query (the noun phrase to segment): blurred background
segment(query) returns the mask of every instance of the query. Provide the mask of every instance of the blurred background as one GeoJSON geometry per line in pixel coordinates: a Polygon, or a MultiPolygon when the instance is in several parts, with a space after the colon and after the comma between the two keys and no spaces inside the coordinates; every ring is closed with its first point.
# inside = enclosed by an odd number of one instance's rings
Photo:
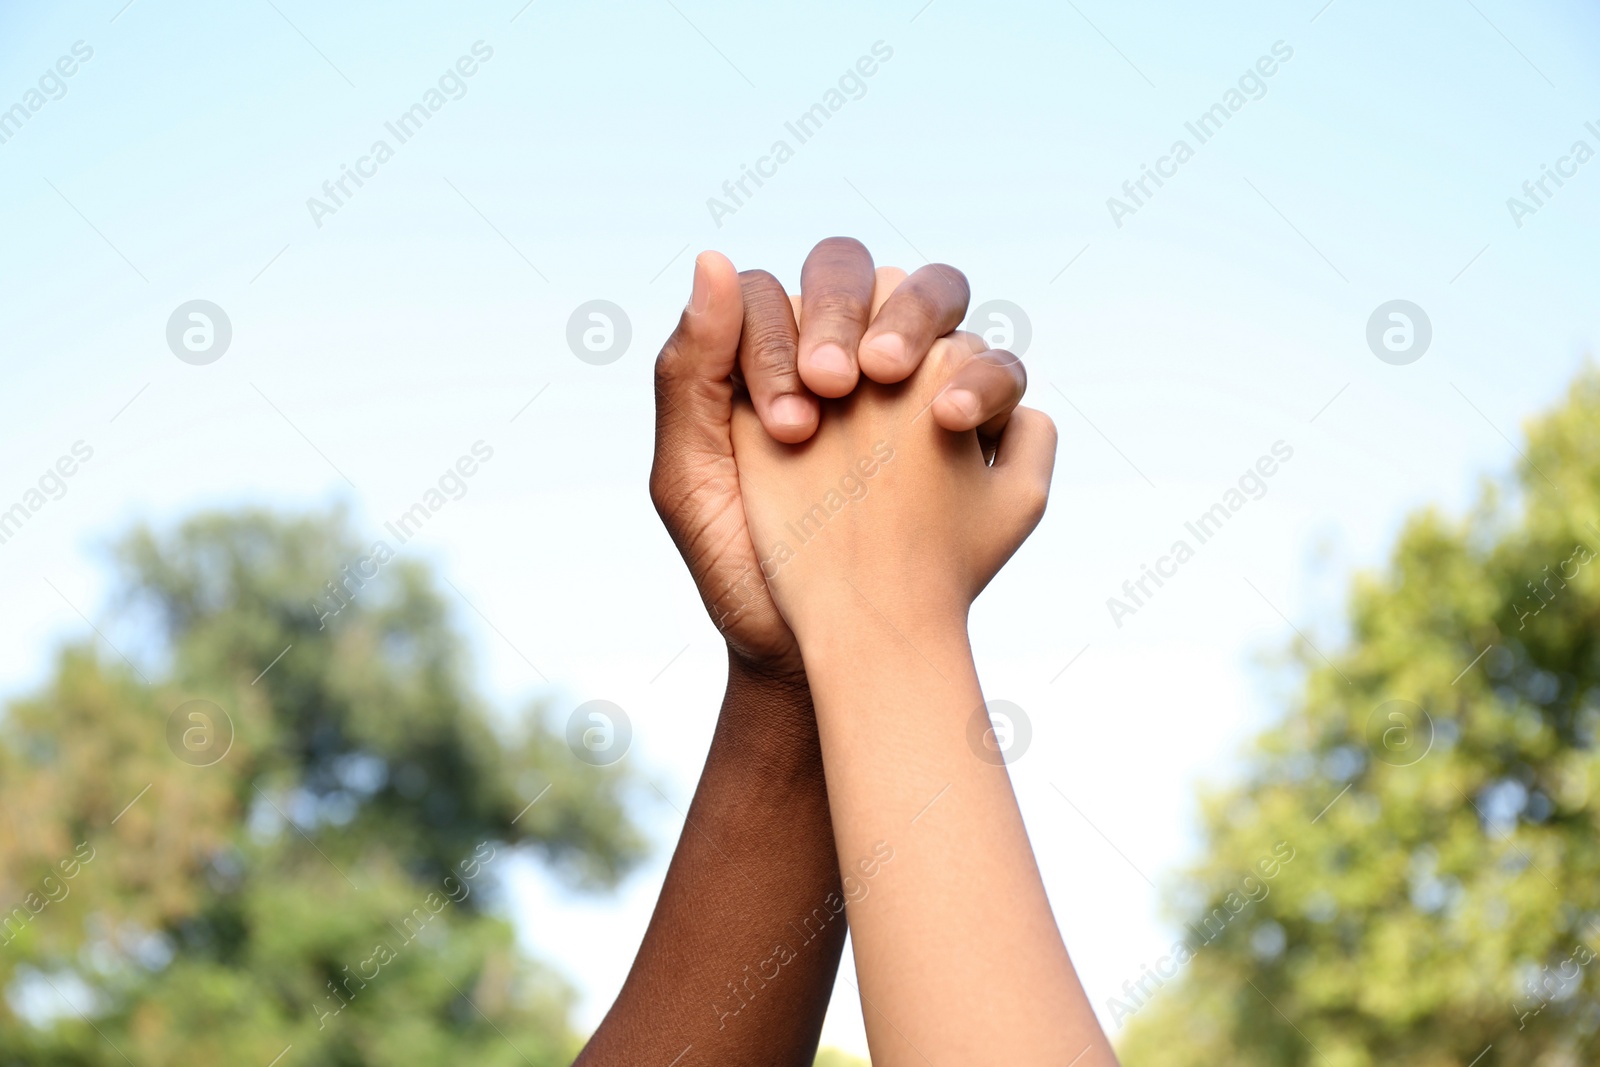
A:
{"type": "MultiPolygon", "coordinates": [[[[1600,387],[1591,375],[1600,210],[1600,10],[1577,2],[1310,0],[1295,4],[905,3],[752,7],[706,0],[350,5],[113,0],[46,7],[0,3],[0,346],[5,374],[0,467],[0,1063],[566,1063],[609,1006],[638,946],[708,744],[725,672],[721,644],[647,499],[653,357],[687,297],[693,254],[714,247],[795,287],[805,252],[825,235],[858,236],[883,264],[953,263],[972,280],[975,328],[1025,356],[1033,403],[1061,427],[1054,497],[1042,526],[976,605],[972,632],[987,694],[1022,708],[1033,735],[1010,767],[1060,925],[1098,1013],[1132,1063],[1361,1064],[1591,1063],[1597,1026],[1600,616],[1600,387]],[[579,761],[564,739],[569,716],[593,699],[620,707],[632,729],[625,755],[605,767],[579,761]]],[[[867,1051],[853,986],[840,981],[823,1036],[840,1064],[867,1051]]]]}

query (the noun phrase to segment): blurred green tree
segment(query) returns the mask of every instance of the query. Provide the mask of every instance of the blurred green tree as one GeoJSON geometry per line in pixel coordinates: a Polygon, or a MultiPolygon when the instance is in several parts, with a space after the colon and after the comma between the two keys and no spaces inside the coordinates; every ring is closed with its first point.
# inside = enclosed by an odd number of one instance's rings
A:
{"type": "Polygon", "coordinates": [[[1597,1062],[1594,1037],[1600,1019],[1600,834],[1600,377],[1590,368],[1577,378],[1564,402],[1529,426],[1526,453],[1508,493],[1488,485],[1474,513],[1457,522],[1427,510],[1409,520],[1383,573],[1359,577],[1351,593],[1349,644],[1328,663],[1300,648],[1306,687],[1292,711],[1254,744],[1242,784],[1206,797],[1207,857],[1185,876],[1172,904],[1185,926],[1184,942],[1138,975],[1106,1007],[1129,1026],[1120,1045],[1128,1062],[1147,1067],[1290,1067],[1569,1065],[1597,1062]],[[1281,843],[1293,856],[1268,878],[1259,863],[1281,843]]]}
{"type": "Polygon", "coordinates": [[[191,1067],[196,1064],[377,1065],[463,1063],[531,1067],[568,1063],[580,1044],[567,1022],[570,992],[557,975],[517,951],[510,923],[490,906],[514,851],[532,851],[578,886],[610,886],[641,855],[642,841],[621,807],[622,771],[580,764],[534,708],[512,727],[497,727],[466,685],[462,648],[426,567],[355,543],[342,515],[291,519],[250,511],[197,516],[166,537],[140,528],[119,544],[120,608],[150,637],[134,663],[86,644],[62,650],[45,692],[10,704],[0,726],[0,1065],[36,1067],[191,1067]]]}

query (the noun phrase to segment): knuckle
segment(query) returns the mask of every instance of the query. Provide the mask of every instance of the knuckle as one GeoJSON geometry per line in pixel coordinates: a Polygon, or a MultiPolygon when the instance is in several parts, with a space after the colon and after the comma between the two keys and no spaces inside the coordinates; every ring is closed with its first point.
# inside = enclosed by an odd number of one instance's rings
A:
{"type": "Polygon", "coordinates": [[[672,503],[674,478],[669,474],[659,459],[652,466],[648,484],[650,500],[658,515],[664,520],[669,517],[672,503]]]}
{"type": "Polygon", "coordinates": [[[1020,358],[1008,351],[996,349],[982,352],[975,357],[977,361],[991,368],[990,375],[999,379],[998,386],[1000,390],[1018,400],[1027,388],[1027,372],[1020,358]]]}
{"type": "Polygon", "coordinates": [[[954,330],[945,335],[951,342],[961,347],[963,351],[975,356],[989,351],[988,345],[980,335],[965,330],[954,330]]]}
{"type": "Polygon", "coordinates": [[[862,295],[849,288],[829,286],[806,298],[805,307],[807,323],[822,333],[833,334],[841,332],[842,328],[852,326],[864,329],[868,306],[862,295]]]}
{"type": "Polygon", "coordinates": [[[987,349],[977,355],[983,362],[1008,372],[1021,368],[1021,360],[1013,353],[1004,349],[987,349]]]}
{"type": "Polygon", "coordinates": [[[958,303],[964,311],[970,297],[970,285],[964,273],[951,265],[940,263],[933,263],[921,269],[918,274],[926,272],[930,285],[946,300],[953,304],[958,303]]]}
{"type": "Polygon", "coordinates": [[[966,348],[949,337],[941,337],[934,340],[928,349],[924,361],[934,375],[941,380],[952,381],[973,358],[966,348]]]}
{"type": "Polygon", "coordinates": [[[654,364],[654,379],[658,393],[672,386],[681,372],[681,366],[684,361],[683,349],[681,340],[682,328],[681,323],[679,329],[667,341],[659,352],[654,364]]]}
{"type": "Polygon", "coordinates": [[[1041,520],[1047,509],[1049,493],[1049,486],[1047,482],[1030,480],[1018,491],[1018,507],[1029,525],[1037,524],[1041,520]]]}
{"type": "Polygon", "coordinates": [[[793,330],[784,322],[767,319],[747,324],[740,348],[741,362],[748,376],[753,373],[768,377],[778,374],[795,372],[797,344],[793,330]]]}
{"type": "Polygon", "coordinates": [[[742,290],[748,300],[752,294],[766,295],[775,290],[780,293],[783,291],[782,285],[776,277],[764,269],[752,269],[739,272],[738,276],[742,290]]]}
{"type": "Polygon", "coordinates": [[[879,266],[874,270],[875,294],[883,293],[886,299],[888,295],[893,293],[909,276],[905,270],[895,266],[879,266]]]}
{"type": "Polygon", "coordinates": [[[1054,456],[1058,442],[1058,431],[1054,420],[1042,410],[1018,406],[1011,416],[1013,428],[1024,430],[1031,436],[1037,437],[1040,443],[1039,447],[1041,451],[1054,456]]]}
{"type": "Polygon", "coordinates": [[[915,328],[926,333],[935,333],[937,325],[943,317],[942,304],[936,291],[930,289],[927,285],[915,280],[909,280],[897,290],[892,298],[903,321],[915,324],[915,328]]]}
{"type": "Polygon", "coordinates": [[[769,319],[792,320],[793,314],[788,295],[780,283],[772,276],[763,271],[749,273],[760,276],[747,278],[742,281],[741,290],[744,303],[744,320],[745,324],[769,319]]]}
{"type": "Polygon", "coordinates": [[[776,278],[766,271],[749,271],[741,275],[741,290],[744,302],[744,322],[747,328],[753,324],[774,322],[783,323],[792,322],[792,308],[787,294],[776,278]]]}
{"type": "Polygon", "coordinates": [[[788,296],[776,279],[767,271],[753,270],[741,275],[745,299],[745,314],[739,346],[739,364],[747,377],[769,378],[794,370],[797,336],[792,307],[788,296]]]}

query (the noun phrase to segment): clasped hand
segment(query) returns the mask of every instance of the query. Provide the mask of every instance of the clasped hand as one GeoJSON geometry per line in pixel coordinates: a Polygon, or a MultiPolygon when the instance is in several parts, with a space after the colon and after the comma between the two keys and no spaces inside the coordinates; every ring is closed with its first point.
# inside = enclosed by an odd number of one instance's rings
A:
{"type": "Polygon", "coordinates": [[[868,1039],[876,1067],[930,1063],[1110,1067],[1116,1065],[1057,932],[1004,764],[968,747],[968,726],[986,711],[966,635],[968,607],[1042,518],[1057,439],[1047,416],[1018,405],[1027,381],[1019,359],[957,329],[970,296],[964,275],[942,264],[907,273],[876,267],[860,242],[837,237],[818,244],[804,264],[798,298],[761,270],[741,273],[713,251],[696,259],[691,299],[656,363],[657,435],[649,492],[729,650],[729,681],[714,739],[645,940],[614,1006],[578,1060],[582,1064],[810,1065],[846,933],[851,930],[868,1039]]]}

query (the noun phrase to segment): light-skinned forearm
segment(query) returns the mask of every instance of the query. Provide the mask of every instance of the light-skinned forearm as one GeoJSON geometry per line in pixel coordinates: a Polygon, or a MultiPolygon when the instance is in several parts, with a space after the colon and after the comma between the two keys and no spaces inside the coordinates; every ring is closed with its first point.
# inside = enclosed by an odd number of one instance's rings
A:
{"type": "Polygon", "coordinates": [[[983,702],[962,618],[917,612],[890,621],[852,590],[812,641],[801,637],[820,729],[840,867],[848,877],[881,840],[888,842],[895,856],[849,913],[863,1008],[875,1067],[942,1063],[1064,1066],[1080,1055],[1079,1067],[1115,1064],[1056,929],[1004,764],[985,762],[968,745],[969,722],[983,702]],[[985,921],[1003,911],[1004,922],[985,921]]]}

